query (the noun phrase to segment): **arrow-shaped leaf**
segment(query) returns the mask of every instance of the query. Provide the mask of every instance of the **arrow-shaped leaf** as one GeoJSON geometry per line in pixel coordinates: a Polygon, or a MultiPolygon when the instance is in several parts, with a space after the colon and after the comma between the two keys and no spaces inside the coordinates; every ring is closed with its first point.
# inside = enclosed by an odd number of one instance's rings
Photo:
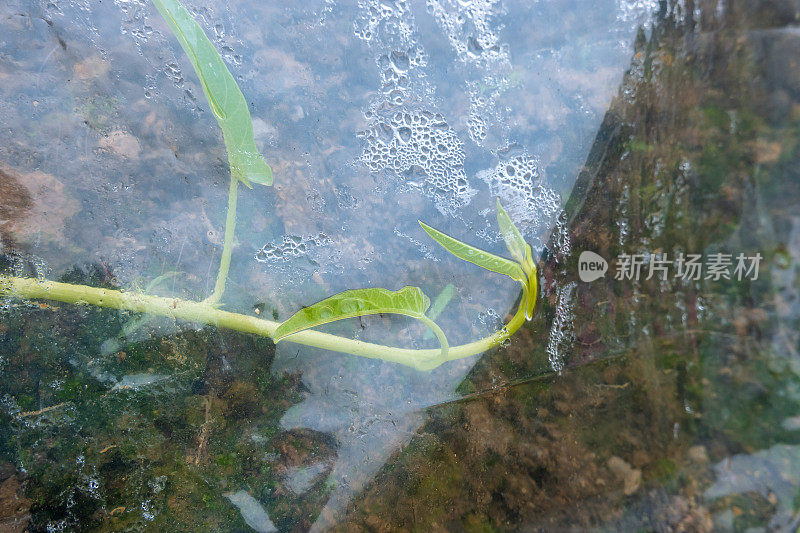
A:
{"type": "MultiPolygon", "coordinates": [[[[453,297],[455,293],[455,286],[451,283],[446,285],[444,289],[440,293],[434,300],[432,306],[426,314],[431,320],[435,320],[441,313],[453,297]]],[[[431,330],[427,330],[423,335],[423,339],[430,339],[433,335],[431,330]]]]}
{"type": "Polygon", "coordinates": [[[427,315],[430,319],[435,320],[444,309],[453,297],[455,293],[455,286],[451,283],[445,286],[445,287],[435,299],[427,315]]]}
{"type": "Polygon", "coordinates": [[[497,217],[499,227],[510,253],[519,263],[527,277],[527,282],[528,296],[526,304],[526,317],[528,320],[532,319],[538,287],[538,283],[535,264],[532,258],[532,250],[501,204],[499,198],[497,200],[497,217]]]}
{"type": "Polygon", "coordinates": [[[489,270],[497,273],[504,274],[526,285],[526,277],[520,265],[515,262],[479,249],[451,237],[427,225],[420,221],[422,228],[438,243],[455,256],[489,270]]]}
{"type": "Polygon", "coordinates": [[[497,202],[497,218],[499,227],[508,249],[512,257],[522,265],[525,261],[525,255],[527,243],[522,235],[516,227],[502,206],[498,197],[497,202]]]}
{"type": "Polygon", "coordinates": [[[525,259],[522,265],[524,271],[530,276],[534,275],[536,271],[536,266],[533,260],[532,255],[532,250],[530,245],[526,243],[525,255],[525,259]]]}
{"type": "Polygon", "coordinates": [[[199,78],[200,82],[213,114],[222,129],[232,175],[248,186],[253,182],[265,185],[271,185],[273,180],[271,169],[264,160],[255,145],[252,121],[246,101],[239,87],[219,54],[202,29],[178,0],[153,0],[154,4],[177,38],[181,46],[189,58],[199,78]]]}
{"type": "MultiPolygon", "coordinates": [[[[537,295],[538,284],[535,264],[532,260],[532,252],[530,246],[522,239],[522,265],[515,262],[471,246],[430,227],[420,221],[420,225],[430,236],[451,253],[461,259],[471,262],[488,270],[509,276],[523,285],[525,302],[525,313],[528,320],[532,319],[537,295]]],[[[507,228],[512,228],[509,232],[512,243],[508,245],[510,250],[513,245],[519,251],[519,243],[514,232],[520,234],[498,202],[498,220],[502,227],[505,223],[500,221],[504,214],[508,224],[507,228]]]]}
{"type": "Polygon", "coordinates": [[[289,335],[324,324],[347,318],[384,313],[405,315],[422,321],[434,330],[442,346],[442,354],[447,355],[448,343],[442,332],[425,313],[430,305],[430,300],[419,288],[407,286],[397,291],[392,291],[382,288],[373,288],[349,290],[330,297],[297,312],[278,327],[273,338],[277,342],[289,335]]]}

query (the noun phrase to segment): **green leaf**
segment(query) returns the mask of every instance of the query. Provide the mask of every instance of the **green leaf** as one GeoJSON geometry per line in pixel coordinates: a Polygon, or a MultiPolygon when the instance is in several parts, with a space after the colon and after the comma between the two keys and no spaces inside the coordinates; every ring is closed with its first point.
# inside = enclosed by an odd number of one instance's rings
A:
{"type": "MultiPolygon", "coordinates": [[[[523,239],[523,265],[468,245],[430,227],[420,221],[422,228],[435,240],[452,254],[464,260],[471,262],[488,270],[506,275],[521,283],[525,289],[525,304],[526,316],[528,320],[532,319],[537,296],[538,286],[537,271],[532,259],[532,249],[523,239]]],[[[498,221],[501,219],[500,211],[502,207],[498,205],[498,221]]],[[[519,243],[511,236],[515,246],[519,243]]],[[[513,228],[513,224],[508,218],[509,223],[513,228]]]]}
{"type": "MultiPolygon", "coordinates": [[[[431,320],[435,320],[441,313],[453,297],[455,293],[454,285],[451,283],[444,288],[434,300],[430,309],[426,314],[431,320]]],[[[423,339],[430,339],[433,335],[431,330],[427,330],[423,335],[423,339]]]]}
{"type": "Polygon", "coordinates": [[[527,279],[520,265],[515,262],[479,249],[457,240],[419,221],[423,229],[436,241],[448,251],[457,257],[494,272],[506,275],[524,284],[527,284],[527,279]]]}
{"type": "Polygon", "coordinates": [[[147,286],[144,292],[148,294],[156,287],[162,282],[177,276],[180,275],[180,272],[174,271],[169,271],[153,279],[147,286]]]}
{"type": "Polygon", "coordinates": [[[532,319],[538,288],[538,281],[536,268],[532,258],[532,249],[515,225],[502,206],[498,197],[497,202],[497,215],[499,227],[510,253],[520,264],[527,277],[526,284],[527,288],[526,317],[529,321],[532,319]]]}
{"type": "Polygon", "coordinates": [[[535,275],[536,271],[536,266],[533,260],[532,255],[532,250],[530,245],[526,243],[525,258],[524,262],[522,264],[523,269],[529,277],[535,275]]]}
{"type": "Polygon", "coordinates": [[[222,129],[232,175],[250,188],[250,182],[271,186],[273,179],[272,172],[255,145],[252,121],[246,101],[239,87],[219,54],[202,29],[178,0],[153,0],[154,4],[177,38],[181,46],[189,58],[197,74],[214,116],[222,129]]]}
{"type": "Polygon", "coordinates": [[[435,299],[431,308],[427,315],[430,319],[435,320],[444,309],[453,297],[455,292],[454,285],[451,283],[446,286],[435,299]]]}
{"type": "Polygon", "coordinates": [[[373,288],[349,290],[330,297],[297,312],[278,327],[273,338],[276,343],[287,336],[313,327],[347,318],[383,313],[400,314],[421,320],[436,331],[442,346],[442,353],[446,354],[448,347],[447,342],[442,332],[425,314],[430,304],[430,300],[419,288],[407,286],[397,291],[392,291],[382,288],[373,288]]]}
{"type": "Polygon", "coordinates": [[[521,264],[525,263],[526,246],[528,246],[524,238],[506,212],[503,208],[498,197],[497,202],[497,218],[499,227],[508,249],[512,257],[521,264]]]}

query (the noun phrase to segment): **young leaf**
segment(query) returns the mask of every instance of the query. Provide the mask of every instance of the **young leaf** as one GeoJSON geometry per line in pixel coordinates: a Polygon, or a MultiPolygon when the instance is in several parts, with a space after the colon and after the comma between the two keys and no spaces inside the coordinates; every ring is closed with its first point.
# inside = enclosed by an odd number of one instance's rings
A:
{"type": "MultiPolygon", "coordinates": [[[[430,236],[451,253],[458,257],[494,272],[505,274],[518,281],[524,286],[526,319],[532,319],[537,296],[538,284],[536,269],[532,259],[532,251],[530,246],[522,240],[523,248],[522,265],[512,261],[478,249],[457,240],[428,226],[420,221],[420,225],[430,236]]],[[[498,204],[498,220],[501,220],[500,212],[503,208],[498,204]]],[[[509,225],[513,228],[513,223],[508,219],[509,225]]],[[[517,241],[512,240],[516,247],[517,241]]],[[[508,218],[504,211],[501,212],[508,218]]],[[[501,222],[501,227],[505,223],[501,222]]]]}
{"type": "Polygon", "coordinates": [[[457,240],[419,221],[423,229],[436,241],[448,251],[457,257],[470,262],[488,270],[498,273],[506,275],[524,284],[527,284],[527,279],[520,265],[512,261],[479,249],[457,240]]]}
{"type": "Polygon", "coordinates": [[[199,78],[200,82],[213,114],[221,127],[228,155],[232,176],[250,187],[250,182],[271,186],[273,178],[271,169],[264,160],[255,145],[252,121],[245,98],[221,57],[198,24],[178,0],[153,0],[154,4],[177,38],[181,46],[189,58],[199,78]]]}
{"type": "Polygon", "coordinates": [[[454,296],[455,291],[454,285],[451,283],[446,286],[434,300],[433,304],[427,315],[430,319],[435,320],[454,296]]]}
{"type": "Polygon", "coordinates": [[[517,260],[527,276],[527,284],[526,319],[531,320],[533,316],[533,312],[537,296],[538,288],[538,281],[536,273],[536,268],[532,258],[532,250],[530,246],[516,227],[502,206],[498,197],[497,202],[497,210],[498,224],[511,255],[517,260]]]}
{"type": "Polygon", "coordinates": [[[499,227],[508,249],[512,257],[518,262],[523,265],[525,264],[525,256],[527,243],[506,212],[503,208],[498,197],[497,202],[497,218],[499,227]]]}
{"type": "MultiPolygon", "coordinates": [[[[454,285],[451,283],[444,288],[434,300],[430,309],[426,314],[431,320],[435,320],[444,309],[453,297],[455,292],[454,285]]],[[[427,340],[433,336],[433,332],[431,330],[427,330],[423,335],[423,340],[427,340]]]]}
{"type": "Polygon", "coordinates": [[[534,262],[533,262],[531,246],[527,243],[502,206],[498,197],[497,201],[498,223],[500,229],[509,250],[511,254],[520,264],[527,277],[527,286],[526,317],[530,321],[533,317],[533,312],[537,296],[538,288],[537,270],[534,262]]]}
{"type": "Polygon", "coordinates": [[[425,313],[430,305],[430,300],[419,288],[407,286],[397,291],[392,291],[381,288],[373,288],[349,290],[330,297],[297,312],[278,327],[273,338],[276,343],[287,336],[310,328],[342,319],[373,314],[388,313],[405,315],[422,321],[438,330],[437,335],[442,345],[443,355],[447,352],[448,346],[443,334],[425,313]]]}
{"type": "Polygon", "coordinates": [[[530,245],[526,243],[524,262],[522,264],[523,270],[530,276],[534,275],[536,271],[536,266],[533,260],[532,255],[532,250],[530,245]]]}
{"type": "Polygon", "coordinates": [[[175,277],[181,274],[176,271],[169,271],[153,279],[147,286],[144,291],[146,294],[151,292],[154,288],[164,281],[175,277]]]}

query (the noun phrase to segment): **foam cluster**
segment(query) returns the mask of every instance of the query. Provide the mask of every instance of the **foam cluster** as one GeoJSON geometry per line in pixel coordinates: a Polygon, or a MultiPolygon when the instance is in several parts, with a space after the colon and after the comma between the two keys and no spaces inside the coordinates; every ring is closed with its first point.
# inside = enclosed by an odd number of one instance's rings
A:
{"type": "Polygon", "coordinates": [[[466,2],[462,0],[427,0],[426,6],[446,35],[451,45],[461,60],[468,63],[474,63],[483,66],[507,61],[509,56],[508,45],[500,42],[499,37],[492,27],[492,21],[500,10],[500,0],[474,0],[466,2]]]}
{"type": "Polygon", "coordinates": [[[260,262],[265,263],[277,261],[287,261],[294,258],[305,255],[311,247],[319,246],[331,243],[331,240],[327,235],[321,233],[315,236],[309,236],[305,237],[289,235],[283,237],[282,242],[278,244],[273,243],[269,243],[263,246],[255,255],[255,259],[260,262]]]}
{"type": "Polygon", "coordinates": [[[387,170],[408,175],[407,184],[420,187],[427,193],[437,199],[437,207],[443,208],[445,202],[451,208],[460,208],[467,204],[476,191],[470,187],[463,167],[465,155],[462,142],[440,114],[427,111],[397,112],[389,119],[379,118],[365,131],[359,134],[366,142],[366,147],[360,159],[373,172],[387,170]]]}
{"type": "Polygon", "coordinates": [[[484,141],[487,135],[487,126],[486,121],[477,110],[476,106],[472,105],[467,125],[468,129],[468,133],[473,142],[479,145],[484,141]]]}
{"type": "Polygon", "coordinates": [[[574,319],[575,289],[578,283],[572,282],[561,286],[557,290],[556,314],[553,321],[546,350],[551,367],[556,373],[563,370],[567,354],[570,352],[574,338],[574,319]]]}
{"type": "Polygon", "coordinates": [[[500,186],[510,188],[528,193],[532,193],[536,183],[541,180],[541,175],[538,161],[534,158],[524,155],[520,155],[512,158],[505,162],[501,162],[496,168],[493,176],[500,186]]]}
{"type": "Polygon", "coordinates": [[[411,40],[414,29],[413,22],[407,0],[359,0],[359,6],[363,14],[360,20],[356,23],[354,33],[358,38],[368,42],[372,41],[376,36],[387,33],[382,26],[388,26],[388,33],[398,33],[401,38],[407,41],[411,40]]]}
{"type": "Polygon", "coordinates": [[[408,76],[411,70],[420,67],[424,67],[427,63],[427,55],[421,47],[414,46],[405,49],[392,51],[378,57],[377,62],[381,76],[381,91],[384,96],[384,101],[392,106],[399,106],[407,101],[411,89],[411,82],[408,76]]]}
{"type": "Polygon", "coordinates": [[[522,154],[501,162],[492,170],[479,173],[479,177],[486,182],[492,195],[498,197],[511,217],[529,239],[530,244],[536,249],[541,249],[548,234],[556,224],[561,211],[560,198],[557,192],[543,185],[543,174],[538,159],[522,154]]]}

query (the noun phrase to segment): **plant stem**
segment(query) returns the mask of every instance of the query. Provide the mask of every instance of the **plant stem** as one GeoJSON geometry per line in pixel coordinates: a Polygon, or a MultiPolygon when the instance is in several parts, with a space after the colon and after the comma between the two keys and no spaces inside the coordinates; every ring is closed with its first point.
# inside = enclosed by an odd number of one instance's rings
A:
{"type": "Polygon", "coordinates": [[[226,282],[230,267],[232,251],[235,234],[238,187],[238,179],[234,176],[232,171],[228,199],[228,205],[224,236],[224,242],[220,266],[217,276],[215,286],[211,295],[202,302],[213,307],[217,305],[222,297],[225,290],[226,282]]]}
{"type": "Polygon", "coordinates": [[[436,336],[440,343],[441,347],[439,358],[445,361],[449,351],[449,344],[443,331],[434,321],[434,320],[425,315],[423,315],[417,319],[422,321],[436,336]]]}
{"type": "MultiPolygon", "coordinates": [[[[225,328],[272,338],[279,323],[245,315],[220,310],[206,302],[199,302],[155,296],[134,292],[113,290],[19,277],[0,276],[0,296],[8,296],[26,299],[41,299],[81,305],[90,305],[170,317],[175,319],[209,324],[225,328]]],[[[439,348],[431,349],[407,349],[369,343],[311,330],[302,331],[286,337],[286,341],[314,347],[397,363],[425,371],[431,370],[446,362],[479,354],[503,342],[525,322],[526,288],[519,308],[509,323],[499,332],[474,342],[454,347],[445,352],[439,348]]],[[[443,334],[439,327],[432,328],[442,342],[443,334]]]]}

